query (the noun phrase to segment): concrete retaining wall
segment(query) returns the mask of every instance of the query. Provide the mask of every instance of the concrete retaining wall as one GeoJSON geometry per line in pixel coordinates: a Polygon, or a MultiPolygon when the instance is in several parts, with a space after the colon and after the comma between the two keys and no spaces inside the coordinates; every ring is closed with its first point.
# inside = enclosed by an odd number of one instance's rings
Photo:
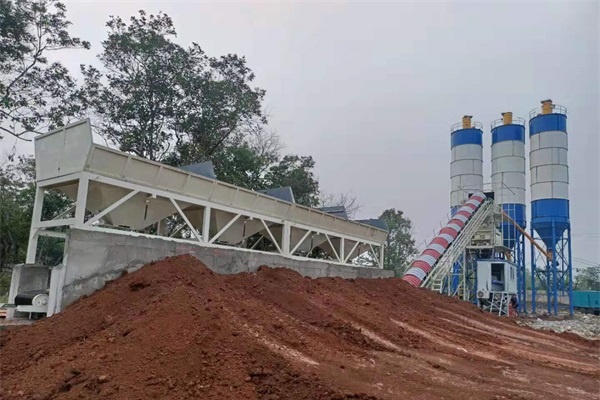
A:
{"type": "MultiPolygon", "coordinates": [[[[545,291],[546,290],[537,290],[536,293],[536,303],[545,304],[547,303],[547,295],[545,291]]],[[[568,295],[559,295],[558,298],[558,303],[568,305],[569,303],[569,299],[568,295]]],[[[529,307],[531,302],[532,296],[532,292],[531,290],[527,290],[527,295],[526,293],[528,305],[529,307]]]]}
{"type": "Polygon", "coordinates": [[[132,272],[149,262],[171,256],[183,254],[193,254],[214,272],[222,274],[233,274],[243,272],[254,272],[263,264],[274,268],[283,267],[294,270],[307,277],[380,278],[393,277],[393,271],[372,268],[345,266],[319,261],[310,261],[289,259],[278,255],[262,252],[214,248],[191,244],[181,243],[157,238],[135,237],[116,234],[72,229],[69,236],[66,258],[66,266],[54,268],[52,272],[56,293],[63,293],[51,301],[50,313],[57,312],[84,295],[88,295],[103,287],[106,282],[119,277],[124,270],[132,272]]]}

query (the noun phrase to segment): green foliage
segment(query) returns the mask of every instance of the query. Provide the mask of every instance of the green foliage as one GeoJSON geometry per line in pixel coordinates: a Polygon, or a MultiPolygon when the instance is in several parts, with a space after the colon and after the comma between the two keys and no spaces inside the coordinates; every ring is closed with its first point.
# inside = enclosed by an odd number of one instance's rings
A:
{"type": "Polygon", "coordinates": [[[187,49],[174,42],[176,31],[170,16],[162,13],[155,15],[140,11],[139,15],[131,17],[128,23],[113,15],[108,22],[108,37],[103,43],[103,52],[98,56],[103,68],[82,67],[85,83],[80,93],[81,107],[88,110],[94,118],[99,133],[121,149],[139,156],[177,166],[212,160],[219,180],[254,190],[291,185],[298,203],[311,206],[318,205],[318,182],[313,172],[314,162],[311,157],[290,155],[280,158],[278,140],[275,134],[266,130],[267,119],[260,109],[266,91],[250,86],[255,76],[242,57],[231,54],[216,58],[207,56],[198,44],[193,43],[187,49]]]}
{"type": "Polygon", "coordinates": [[[174,42],[176,31],[171,18],[165,14],[148,14],[142,10],[127,23],[119,17],[112,16],[107,23],[109,37],[102,43],[103,51],[98,57],[103,66],[102,71],[90,66],[81,68],[86,80],[81,94],[82,100],[100,121],[99,132],[123,150],[153,160],[162,161],[169,155],[170,162],[176,165],[189,164],[209,159],[239,134],[242,126],[251,122],[266,123],[261,112],[261,102],[264,96],[264,90],[248,86],[255,77],[242,56],[228,55],[218,58],[208,57],[196,42],[185,48],[174,42]]]}
{"type": "Polygon", "coordinates": [[[148,15],[141,10],[139,17],[132,17],[128,26],[120,17],[111,16],[107,24],[108,30],[108,38],[102,42],[103,51],[98,57],[104,68],[99,70],[91,66],[81,66],[85,82],[81,95],[82,102],[100,119],[99,132],[122,150],[147,158],[160,161],[170,146],[173,135],[171,127],[176,109],[182,105],[182,91],[179,83],[196,54],[190,54],[172,40],[176,35],[171,18],[164,14],[148,15]]]}
{"type": "Polygon", "coordinates": [[[25,257],[26,248],[28,240],[32,207],[33,203],[29,198],[28,187],[26,182],[26,178],[20,169],[13,165],[3,166],[0,172],[0,271],[8,266],[23,261],[25,257]]]}
{"type": "Polygon", "coordinates": [[[258,156],[248,145],[244,145],[227,147],[214,156],[213,160],[215,165],[215,172],[220,180],[253,190],[258,190],[263,188],[263,172],[268,161],[258,156]]]}
{"type": "MultiPolygon", "coordinates": [[[[46,52],[72,48],[89,48],[89,43],[69,36],[64,4],[50,0],[0,0],[0,76],[0,126],[4,131],[18,136],[17,127],[33,131],[66,123],[69,118],[91,117],[96,131],[121,150],[176,166],[209,160],[214,162],[217,175],[223,181],[255,190],[291,185],[298,203],[310,206],[318,205],[319,186],[314,173],[314,160],[310,157],[294,155],[281,156],[277,134],[267,130],[267,119],[261,110],[265,91],[252,86],[254,75],[243,57],[231,54],[220,57],[208,57],[196,42],[185,48],[175,42],[176,32],[170,17],[162,12],[154,15],[141,11],[127,21],[112,15],[107,22],[108,36],[98,57],[101,67],[81,66],[84,82],[80,88],[61,64],[48,62],[46,52]]],[[[35,191],[33,160],[24,158],[17,165],[7,164],[2,168],[1,243],[0,253],[2,266],[24,261],[35,191]]],[[[58,194],[48,194],[43,211],[45,218],[61,210],[69,200],[58,194]]],[[[49,263],[57,257],[41,254],[49,263]]]]}
{"type": "Polygon", "coordinates": [[[61,64],[57,62],[50,63],[47,57],[50,52],[66,49],[83,48],[89,49],[90,43],[69,35],[68,28],[71,24],[66,18],[66,8],[63,3],[50,0],[0,0],[0,131],[19,137],[29,132],[36,132],[43,128],[52,128],[63,123],[68,116],[74,114],[77,107],[75,101],[76,85],[68,70],[61,64]]]}
{"type": "Polygon", "coordinates": [[[600,266],[589,266],[589,267],[577,269],[577,273],[574,278],[574,282],[573,289],[581,291],[600,291],[600,266]]]}
{"type": "Polygon", "coordinates": [[[396,276],[400,276],[403,272],[409,257],[416,252],[415,241],[412,235],[412,221],[408,218],[404,216],[403,212],[392,208],[384,211],[379,218],[384,220],[388,224],[389,233],[386,241],[384,253],[384,269],[393,270],[395,271],[396,276]]]}
{"type": "Polygon", "coordinates": [[[286,155],[282,160],[270,167],[265,177],[265,187],[283,187],[288,186],[292,188],[296,202],[299,204],[312,207],[318,206],[319,202],[319,184],[312,171],[315,165],[313,158],[309,156],[286,155]]]}
{"type": "MultiPolygon", "coordinates": [[[[0,170],[0,270],[4,270],[12,265],[25,262],[26,251],[28,242],[35,195],[35,166],[33,157],[24,157],[16,164],[4,164],[0,170]]],[[[40,238],[38,249],[37,260],[42,263],[49,265],[54,265],[62,260],[62,243],[55,238],[40,238]]],[[[42,220],[52,219],[72,205],[71,201],[60,193],[49,191],[46,195],[42,210],[42,220]]]]}

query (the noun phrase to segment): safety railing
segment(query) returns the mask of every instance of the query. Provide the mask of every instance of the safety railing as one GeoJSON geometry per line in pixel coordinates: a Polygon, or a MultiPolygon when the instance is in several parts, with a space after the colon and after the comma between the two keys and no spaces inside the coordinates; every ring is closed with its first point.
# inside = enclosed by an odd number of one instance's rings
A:
{"type": "Polygon", "coordinates": [[[438,234],[440,230],[444,228],[449,220],[452,219],[452,211],[449,211],[439,222],[435,228],[422,240],[415,244],[415,250],[406,257],[404,264],[400,268],[400,270],[403,274],[410,266],[422,253],[429,245],[432,241],[438,234]]]}
{"type": "Polygon", "coordinates": [[[451,126],[451,133],[455,132],[455,131],[463,129],[475,129],[483,130],[483,124],[479,122],[471,122],[471,126],[467,128],[464,128],[462,121],[451,126]]]}
{"type": "MultiPolygon", "coordinates": [[[[567,110],[565,106],[554,104],[552,104],[552,114],[558,114],[567,115],[567,110]]],[[[534,109],[529,112],[529,118],[531,119],[539,115],[543,115],[541,107],[539,107],[534,109]]]]}
{"type": "Polygon", "coordinates": [[[481,226],[489,214],[490,209],[493,207],[493,200],[489,199],[485,199],[478,209],[474,213],[465,226],[459,233],[456,239],[451,243],[449,247],[434,265],[431,271],[422,283],[422,287],[433,288],[438,284],[436,288],[439,292],[443,286],[439,285],[439,281],[451,274],[453,266],[457,260],[463,253],[465,249],[469,244],[473,236],[481,226]]]}
{"type": "Polygon", "coordinates": [[[526,122],[524,118],[520,117],[516,117],[512,116],[512,122],[509,124],[505,124],[503,118],[500,118],[492,122],[489,129],[493,129],[499,126],[506,125],[518,125],[525,126],[526,122]]]}

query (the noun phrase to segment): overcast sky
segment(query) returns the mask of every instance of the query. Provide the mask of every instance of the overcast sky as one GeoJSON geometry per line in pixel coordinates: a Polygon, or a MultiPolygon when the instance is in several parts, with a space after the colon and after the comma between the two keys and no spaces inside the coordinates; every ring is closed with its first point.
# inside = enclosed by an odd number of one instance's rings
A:
{"type": "MultiPolygon", "coordinates": [[[[80,63],[94,63],[106,35],[105,22],[111,13],[127,19],[141,8],[151,13],[163,10],[173,18],[181,45],[196,41],[211,56],[233,53],[246,56],[249,65],[257,75],[256,84],[267,90],[266,102],[272,127],[280,134],[288,152],[313,155],[322,190],[329,192],[351,192],[361,200],[361,217],[374,217],[388,207],[400,208],[413,220],[418,238],[424,240],[446,215],[449,205],[450,126],[467,113],[484,124],[484,182],[490,182],[490,123],[506,110],[524,118],[543,99],[550,98],[568,109],[571,214],[574,257],[600,262],[599,60],[599,2],[414,2],[315,2],[307,3],[166,1],[66,1],[73,33],[92,42],[92,51],[63,52],[60,59],[75,71],[80,63]]],[[[14,143],[6,138],[2,146],[4,151],[14,143]]],[[[28,152],[31,146],[20,144],[19,151],[28,152]]]]}

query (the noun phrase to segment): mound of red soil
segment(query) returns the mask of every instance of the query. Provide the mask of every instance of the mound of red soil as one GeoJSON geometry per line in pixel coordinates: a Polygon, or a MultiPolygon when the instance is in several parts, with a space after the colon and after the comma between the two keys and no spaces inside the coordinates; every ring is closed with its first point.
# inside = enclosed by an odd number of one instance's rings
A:
{"type": "Polygon", "coordinates": [[[514,322],[486,314],[471,305],[421,289],[416,289],[398,279],[346,280],[335,278],[307,279],[290,270],[262,267],[256,274],[216,275],[190,255],[150,264],[111,283],[93,295],[80,300],[61,313],[32,325],[0,332],[0,398],[5,399],[272,399],[566,399],[597,399],[600,374],[598,342],[519,327],[514,322]]]}

